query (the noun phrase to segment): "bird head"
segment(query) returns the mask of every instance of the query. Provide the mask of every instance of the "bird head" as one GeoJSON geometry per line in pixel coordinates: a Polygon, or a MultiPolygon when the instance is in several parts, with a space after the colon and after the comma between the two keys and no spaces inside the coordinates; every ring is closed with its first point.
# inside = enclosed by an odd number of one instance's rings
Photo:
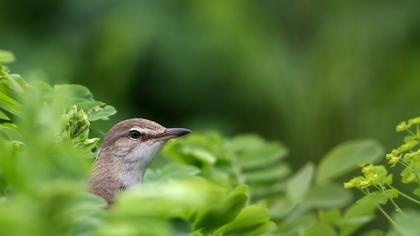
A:
{"type": "Polygon", "coordinates": [[[177,137],[185,135],[191,132],[190,130],[182,128],[166,128],[155,122],[149,120],[138,118],[121,121],[110,129],[105,138],[102,150],[107,152],[111,152],[114,157],[120,158],[122,162],[140,162],[147,166],[154,156],[160,149],[164,145],[167,140],[177,137]]]}
{"type": "Polygon", "coordinates": [[[120,188],[125,188],[130,187],[141,181],[146,170],[150,162],[156,154],[168,140],[177,137],[190,133],[190,130],[181,128],[166,128],[159,124],[149,120],[136,118],[123,121],[117,124],[109,130],[106,136],[101,150],[98,154],[96,161],[96,167],[93,174],[94,180],[94,184],[105,185],[109,182],[116,181],[120,188]],[[109,178],[113,179],[110,181],[109,178]]]}
{"type": "Polygon", "coordinates": [[[113,201],[116,193],[121,189],[128,188],[142,181],[145,172],[149,164],[155,155],[168,140],[177,137],[190,133],[190,130],[182,128],[166,128],[155,122],[144,119],[136,118],[122,121],[111,128],[105,137],[103,146],[97,156],[95,167],[90,178],[90,190],[96,194],[106,199],[109,204],[113,201]]]}

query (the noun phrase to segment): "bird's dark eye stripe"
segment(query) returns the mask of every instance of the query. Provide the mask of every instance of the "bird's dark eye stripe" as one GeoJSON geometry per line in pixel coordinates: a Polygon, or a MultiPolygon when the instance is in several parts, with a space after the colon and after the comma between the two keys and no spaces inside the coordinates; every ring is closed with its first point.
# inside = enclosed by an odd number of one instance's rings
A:
{"type": "Polygon", "coordinates": [[[139,139],[142,135],[139,131],[135,130],[131,130],[129,133],[129,137],[132,139],[139,139]]]}

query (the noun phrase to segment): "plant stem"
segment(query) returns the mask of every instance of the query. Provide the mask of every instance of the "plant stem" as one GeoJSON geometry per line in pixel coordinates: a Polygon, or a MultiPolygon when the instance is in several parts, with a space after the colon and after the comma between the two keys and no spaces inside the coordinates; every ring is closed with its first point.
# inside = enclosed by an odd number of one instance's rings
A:
{"type": "Polygon", "coordinates": [[[401,231],[399,225],[386,213],[387,212],[383,210],[383,208],[378,205],[378,208],[384,215],[394,226],[398,231],[401,231]]]}
{"type": "Polygon", "coordinates": [[[408,164],[406,163],[401,159],[399,161],[400,165],[401,163],[404,167],[408,168],[408,164]]]}
{"type": "Polygon", "coordinates": [[[394,206],[396,211],[402,213],[403,215],[404,212],[403,211],[392,198],[389,198],[389,199],[394,206]]]}
{"type": "Polygon", "coordinates": [[[414,202],[415,203],[419,204],[420,206],[420,201],[416,199],[415,199],[412,197],[411,197],[408,195],[402,192],[397,189],[397,190],[399,193],[399,194],[408,199],[414,202]]]}
{"type": "Polygon", "coordinates": [[[407,129],[407,132],[413,136],[417,137],[416,136],[416,134],[410,129],[407,129]]]}
{"type": "MultiPolygon", "coordinates": [[[[403,213],[402,209],[398,206],[398,204],[391,198],[393,197],[390,197],[388,198],[391,203],[392,203],[395,208],[396,211],[399,212],[403,213]]],[[[382,185],[376,186],[375,184],[375,186],[379,191],[384,192],[386,191],[386,187],[382,185]]],[[[390,185],[391,189],[393,188],[390,185]]],[[[397,188],[396,190],[398,191],[397,188]]]]}

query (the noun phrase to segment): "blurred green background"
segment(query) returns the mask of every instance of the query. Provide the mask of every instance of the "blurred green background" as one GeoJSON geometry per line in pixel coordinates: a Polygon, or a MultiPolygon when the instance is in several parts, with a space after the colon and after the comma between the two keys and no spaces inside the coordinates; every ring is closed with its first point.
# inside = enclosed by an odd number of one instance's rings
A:
{"type": "Polygon", "coordinates": [[[289,160],[295,168],[310,160],[316,161],[332,146],[348,139],[368,137],[376,138],[389,148],[398,144],[400,139],[394,132],[395,125],[400,121],[420,114],[418,102],[420,98],[420,1],[335,1],[273,0],[151,1],[19,0],[0,0],[0,47],[15,53],[18,61],[11,66],[13,71],[21,74],[27,79],[45,78],[52,83],[78,83],[88,86],[97,99],[115,106],[119,112],[114,119],[100,125],[103,130],[122,119],[133,117],[146,117],[167,126],[183,126],[198,130],[217,130],[228,135],[240,133],[259,133],[269,138],[283,141],[291,150],[289,160]]]}

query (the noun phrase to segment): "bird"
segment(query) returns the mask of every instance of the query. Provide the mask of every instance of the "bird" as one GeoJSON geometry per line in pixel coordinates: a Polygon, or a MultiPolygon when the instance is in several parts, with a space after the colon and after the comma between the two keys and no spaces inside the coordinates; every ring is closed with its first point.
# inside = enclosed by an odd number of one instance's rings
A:
{"type": "Polygon", "coordinates": [[[89,191],[105,200],[108,206],[112,205],[116,199],[116,197],[121,190],[128,189],[142,182],[145,172],[153,158],[169,139],[179,137],[188,134],[191,130],[184,128],[167,128],[153,121],[141,118],[134,118],[121,121],[112,127],[105,136],[103,144],[96,157],[95,163],[91,174],[89,178],[89,191]]]}

